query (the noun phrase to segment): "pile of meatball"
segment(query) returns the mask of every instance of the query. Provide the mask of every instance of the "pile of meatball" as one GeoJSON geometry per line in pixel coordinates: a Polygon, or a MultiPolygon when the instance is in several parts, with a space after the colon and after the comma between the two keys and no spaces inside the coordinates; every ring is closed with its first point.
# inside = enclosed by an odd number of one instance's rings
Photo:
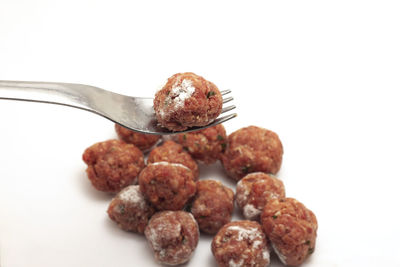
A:
{"type": "MultiPolygon", "coordinates": [[[[270,262],[270,255],[273,251],[285,265],[297,266],[302,263],[314,252],[317,228],[316,216],[300,202],[293,198],[286,197],[283,182],[275,176],[282,164],[283,146],[277,134],[269,130],[255,126],[244,127],[227,136],[224,126],[221,124],[194,132],[174,134],[171,138],[162,140],[161,136],[140,134],[115,124],[116,132],[120,140],[109,140],[97,143],[86,149],[82,157],[87,166],[86,173],[94,188],[104,192],[115,194],[107,209],[108,216],[123,230],[144,234],[158,262],[167,265],[179,265],[189,261],[197,246],[200,234],[215,235],[211,244],[211,249],[218,266],[268,266],[270,262]],[[198,164],[212,164],[221,161],[227,174],[236,184],[236,193],[219,181],[210,179],[200,179],[198,164]],[[235,203],[243,215],[243,220],[231,221],[235,203]]],[[[168,125],[178,126],[169,118],[168,125]]],[[[180,124],[180,129],[187,127],[180,124]]]]}

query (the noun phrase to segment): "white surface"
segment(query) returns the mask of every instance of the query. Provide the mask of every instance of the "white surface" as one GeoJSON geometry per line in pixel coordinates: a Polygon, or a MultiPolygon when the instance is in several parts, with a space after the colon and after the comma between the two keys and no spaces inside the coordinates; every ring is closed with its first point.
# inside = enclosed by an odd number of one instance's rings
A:
{"type": "MultiPolygon", "coordinates": [[[[297,198],[315,212],[319,222],[317,245],[314,255],[303,266],[400,266],[399,194],[400,178],[399,160],[400,142],[399,116],[400,62],[400,6],[398,1],[267,1],[199,1],[90,1],[76,0],[60,1],[40,0],[36,1],[0,0],[0,80],[26,80],[72,82],[84,83],[131,95],[151,96],[168,77],[176,72],[193,71],[212,81],[222,89],[233,89],[239,117],[225,125],[229,132],[251,124],[274,130],[280,135],[285,150],[280,177],[284,181],[288,195],[297,198]]],[[[115,137],[112,123],[93,114],[65,107],[18,102],[0,101],[1,126],[0,139],[0,267],[39,266],[157,266],[143,237],[121,231],[107,217],[105,212],[111,196],[95,191],[86,179],[81,154],[85,148],[95,142],[115,137]]],[[[194,257],[187,266],[215,266],[210,250],[211,238],[203,236],[194,257]]],[[[232,182],[226,178],[220,166],[216,165],[213,169],[201,169],[201,178],[217,178],[232,186],[232,182]]],[[[282,266],[275,256],[272,266],[282,266]]]]}

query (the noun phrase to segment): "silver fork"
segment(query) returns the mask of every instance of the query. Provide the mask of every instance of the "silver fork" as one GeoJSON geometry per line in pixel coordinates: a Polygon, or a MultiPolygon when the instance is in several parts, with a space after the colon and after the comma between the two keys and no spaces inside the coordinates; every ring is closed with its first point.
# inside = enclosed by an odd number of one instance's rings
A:
{"type": "MultiPolygon", "coordinates": [[[[95,113],[125,127],[138,132],[150,134],[160,134],[164,135],[174,133],[160,126],[157,122],[153,108],[153,98],[132,97],[119,94],[96,87],[87,85],[66,83],[33,82],[17,81],[0,81],[0,99],[16,100],[45,103],[62,105],[77,108],[95,113]]],[[[237,116],[237,113],[227,115],[218,117],[214,122],[204,127],[194,127],[181,132],[187,132],[201,129],[225,122],[237,116]]],[[[234,105],[223,107],[221,114],[236,109],[234,105]]],[[[222,100],[224,104],[233,100],[233,97],[227,97],[222,100]]],[[[225,90],[220,93],[225,96],[232,92],[229,90],[225,90]]]]}

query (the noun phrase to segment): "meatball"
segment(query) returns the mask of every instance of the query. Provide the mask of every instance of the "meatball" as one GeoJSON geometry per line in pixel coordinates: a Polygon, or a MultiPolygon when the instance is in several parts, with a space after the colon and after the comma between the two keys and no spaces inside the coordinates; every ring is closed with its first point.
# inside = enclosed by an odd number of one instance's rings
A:
{"type": "Polygon", "coordinates": [[[108,208],[107,212],[111,220],[115,221],[121,229],[125,230],[139,233],[143,233],[151,216],[155,213],[155,209],[147,202],[142,194],[139,189],[139,185],[130,185],[121,190],[112,200],[108,208]]]}
{"type": "Polygon", "coordinates": [[[216,86],[202,77],[190,72],[176,74],[170,77],[164,87],[156,93],[154,100],[154,108],[157,120],[162,126],[172,131],[182,131],[190,127],[208,125],[218,117],[222,109],[222,97],[220,92],[216,86]]]}
{"type": "Polygon", "coordinates": [[[312,211],[308,210],[304,205],[295,199],[291,198],[287,198],[283,199],[271,199],[264,208],[261,217],[262,226],[271,243],[274,250],[284,264],[291,266],[299,266],[314,251],[318,226],[316,218],[312,211]]]}
{"type": "Polygon", "coordinates": [[[82,157],[84,162],[88,165],[86,171],[89,179],[94,187],[98,190],[106,192],[115,193],[119,192],[123,188],[129,185],[137,183],[137,176],[144,167],[145,166],[143,153],[138,148],[131,144],[127,144],[118,140],[110,140],[97,143],[86,149],[82,157]]]}
{"type": "Polygon", "coordinates": [[[159,210],[181,210],[185,205],[196,193],[196,184],[194,180],[192,172],[185,166],[181,164],[162,162],[157,162],[148,165],[139,175],[139,183],[141,192],[144,194],[145,198],[159,210]]]}
{"type": "Polygon", "coordinates": [[[120,139],[127,143],[133,144],[141,150],[145,152],[146,151],[152,147],[159,141],[161,137],[160,135],[146,134],[141,133],[130,130],[117,124],[115,124],[115,129],[117,134],[119,138],[120,139]]]}
{"type": "Polygon", "coordinates": [[[236,221],[227,224],[222,227],[213,239],[211,247],[214,256],[217,262],[219,267],[246,266],[263,267],[269,265],[270,261],[270,249],[265,235],[260,224],[254,221],[236,221]]]}
{"type": "Polygon", "coordinates": [[[219,124],[218,125],[201,130],[187,133],[179,134],[173,138],[184,147],[194,159],[206,164],[211,164],[215,162],[219,159],[221,154],[225,151],[226,147],[227,137],[225,129],[223,125],[219,124]]]}
{"type": "Polygon", "coordinates": [[[243,178],[237,183],[236,192],[236,202],[238,206],[242,212],[245,218],[249,220],[258,220],[261,213],[264,207],[269,200],[273,198],[285,198],[285,189],[282,181],[272,175],[270,175],[260,172],[255,172],[247,175],[243,178]]]}
{"type": "Polygon", "coordinates": [[[199,225],[200,230],[211,235],[217,233],[220,228],[231,220],[231,217],[234,205],[233,201],[234,199],[234,195],[233,191],[222,184],[221,182],[213,180],[202,180],[197,182],[197,192],[194,200],[192,204],[191,211],[199,225]]]}
{"type": "Polygon", "coordinates": [[[199,230],[196,221],[190,213],[182,211],[164,211],[154,214],[145,230],[145,235],[155,254],[155,258],[162,264],[177,265],[187,262],[190,258],[198,244],[199,236],[199,230]]]}
{"type": "Polygon", "coordinates": [[[238,130],[229,135],[228,140],[228,147],[224,154],[221,156],[223,165],[229,176],[235,180],[239,180],[247,174],[253,172],[263,172],[275,174],[279,171],[282,162],[283,148],[280,140],[277,134],[269,130],[254,126],[249,126],[238,130]]]}
{"type": "Polygon", "coordinates": [[[147,161],[149,163],[164,161],[172,163],[178,163],[183,165],[189,168],[193,172],[193,176],[196,181],[199,176],[199,171],[197,163],[193,159],[183,148],[182,146],[178,144],[171,140],[168,140],[161,145],[155,148],[150,152],[147,161]]]}

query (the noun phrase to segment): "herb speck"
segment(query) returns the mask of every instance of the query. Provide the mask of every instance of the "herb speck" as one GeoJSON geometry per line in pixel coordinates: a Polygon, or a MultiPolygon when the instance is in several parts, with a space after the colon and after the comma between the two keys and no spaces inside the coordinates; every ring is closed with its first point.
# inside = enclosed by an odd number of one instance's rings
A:
{"type": "Polygon", "coordinates": [[[226,143],[222,143],[221,146],[223,151],[225,151],[227,144],[226,143]]]}
{"type": "Polygon", "coordinates": [[[210,97],[215,95],[216,93],[213,91],[209,91],[207,94],[207,98],[211,98],[210,97]]]}
{"type": "Polygon", "coordinates": [[[242,173],[246,174],[250,172],[250,166],[246,166],[242,167],[242,173]]]}
{"type": "Polygon", "coordinates": [[[123,205],[119,205],[119,210],[120,214],[124,214],[125,212],[125,206],[123,205]]]}

